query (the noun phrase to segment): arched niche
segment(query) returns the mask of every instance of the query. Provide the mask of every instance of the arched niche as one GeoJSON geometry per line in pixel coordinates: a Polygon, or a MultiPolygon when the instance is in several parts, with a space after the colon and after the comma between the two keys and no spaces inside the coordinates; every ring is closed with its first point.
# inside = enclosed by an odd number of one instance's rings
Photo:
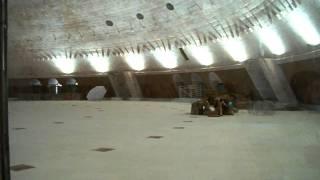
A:
{"type": "Polygon", "coordinates": [[[78,84],[77,80],[73,78],[70,78],[66,80],[66,92],[69,93],[75,93],[77,90],[78,84]]]}
{"type": "Polygon", "coordinates": [[[33,94],[40,94],[41,92],[42,87],[42,83],[37,79],[32,79],[30,82],[31,89],[33,94]]]}
{"type": "Polygon", "coordinates": [[[53,78],[52,78],[48,80],[48,90],[49,94],[54,95],[58,95],[60,92],[60,87],[62,86],[57,79],[53,78]]]}

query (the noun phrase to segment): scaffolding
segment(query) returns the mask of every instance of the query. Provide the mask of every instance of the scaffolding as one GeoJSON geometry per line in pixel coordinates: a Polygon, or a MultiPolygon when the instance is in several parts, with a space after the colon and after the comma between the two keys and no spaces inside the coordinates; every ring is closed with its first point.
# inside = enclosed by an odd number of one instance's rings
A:
{"type": "Polygon", "coordinates": [[[201,82],[193,82],[191,83],[181,83],[177,84],[179,97],[182,98],[200,98],[204,96],[204,84],[201,82]]]}

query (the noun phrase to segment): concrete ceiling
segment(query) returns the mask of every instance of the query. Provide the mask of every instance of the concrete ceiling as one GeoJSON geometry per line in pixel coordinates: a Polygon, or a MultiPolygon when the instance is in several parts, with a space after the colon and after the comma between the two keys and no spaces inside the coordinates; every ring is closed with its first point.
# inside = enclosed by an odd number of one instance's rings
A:
{"type": "MultiPolygon", "coordinates": [[[[9,73],[11,77],[22,77],[59,76],[64,75],[51,63],[54,57],[62,54],[77,59],[77,71],[72,75],[93,75],[97,74],[86,61],[86,54],[95,53],[111,56],[111,71],[120,71],[130,69],[124,61],[122,56],[127,53],[133,51],[146,54],[147,60],[147,70],[158,70],[162,68],[148,52],[158,47],[175,51],[178,48],[195,44],[209,45],[217,62],[212,66],[222,66],[235,64],[219,45],[219,39],[227,37],[231,38],[242,37],[248,46],[250,58],[256,58],[261,56],[261,46],[252,32],[264,25],[275,24],[290,48],[289,53],[298,53],[314,49],[306,46],[292,31],[284,20],[278,20],[291,10],[301,6],[308,10],[314,21],[319,23],[319,14],[316,10],[319,6],[319,0],[269,0],[151,0],[30,0],[10,0],[9,5],[9,73]],[[143,15],[143,19],[139,19],[137,14],[143,15]],[[170,3],[175,9],[170,11],[170,3]]],[[[185,61],[179,56],[179,68],[183,69],[190,68],[202,68],[191,56],[191,61],[185,61]]],[[[266,51],[265,55],[272,56],[266,51]]]]}

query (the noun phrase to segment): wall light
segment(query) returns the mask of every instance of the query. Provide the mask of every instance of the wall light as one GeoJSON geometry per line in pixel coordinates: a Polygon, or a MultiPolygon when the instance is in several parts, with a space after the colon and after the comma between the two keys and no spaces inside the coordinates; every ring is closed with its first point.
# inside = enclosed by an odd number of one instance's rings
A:
{"type": "Polygon", "coordinates": [[[272,53],[276,55],[281,55],[285,53],[286,51],[286,49],[282,40],[277,32],[273,26],[268,26],[270,27],[265,27],[257,32],[257,34],[259,38],[271,52],[272,53]]]}
{"type": "Polygon", "coordinates": [[[101,73],[109,71],[109,57],[104,57],[96,55],[92,55],[88,57],[88,60],[91,65],[97,72],[101,72],[101,73]]]}
{"type": "Polygon", "coordinates": [[[177,58],[176,54],[172,51],[167,51],[159,49],[154,50],[152,53],[157,60],[157,61],[161,63],[163,67],[171,69],[177,67],[178,65],[177,58]]]}
{"type": "Polygon", "coordinates": [[[190,51],[193,57],[202,65],[208,66],[209,65],[213,64],[214,60],[211,52],[208,46],[192,46],[188,48],[190,51]]]}
{"type": "Polygon", "coordinates": [[[66,74],[70,74],[74,72],[75,70],[75,64],[76,64],[74,59],[68,58],[61,56],[56,57],[58,58],[53,59],[53,61],[57,68],[59,68],[62,72],[66,74]]]}
{"type": "Polygon", "coordinates": [[[222,40],[222,44],[224,48],[232,58],[236,61],[242,62],[248,59],[248,57],[245,46],[240,38],[236,38],[228,39],[227,38],[222,40]]]}
{"type": "Polygon", "coordinates": [[[298,35],[308,44],[312,45],[316,45],[320,44],[320,36],[316,28],[309,17],[308,16],[301,8],[298,8],[288,14],[287,19],[289,23],[289,24],[298,35]]]}
{"type": "Polygon", "coordinates": [[[126,62],[127,62],[132,69],[139,71],[144,69],[145,67],[145,63],[144,56],[141,54],[131,53],[129,53],[125,55],[126,62]]]}

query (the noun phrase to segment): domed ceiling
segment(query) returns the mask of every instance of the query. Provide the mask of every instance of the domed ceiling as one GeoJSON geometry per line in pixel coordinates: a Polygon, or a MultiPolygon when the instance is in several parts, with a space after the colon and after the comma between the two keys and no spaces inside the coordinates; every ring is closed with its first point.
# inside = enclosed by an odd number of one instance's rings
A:
{"type": "MultiPolygon", "coordinates": [[[[319,14],[315,11],[319,6],[319,2],[315,0],[304,1],[300,0],[173,0],[169,1],[159,0],[49,0],[11,0],[9,4],[9,59],[10,75],[15,77],[24,76],[43,76],[64,75],[54,65],[53,61],[62,56],[66,59],[75,59],[77,66],[76,70],[66,73],[75,75],[98,74],[85,60],[90,56],[106,57],[109,62],[105,65],[112,66],[107,70],[112,71],[130,70],[130,66],[124,60],[128,54],[141,54],[151,58],[146,58],[146,70],[157,70],[161,69],[160,63],[156,63],[154,57],[147,54],[157,49],[179,53],[178,58],[178,66],[172,66],[177,69],[203,67],[194,61],[192,57],[190,62],[185,62],[183,57],[178,50],[182,48],[186,49],[193,46],[208,46],[215,59],[216,64],[227,65],[236,63],[218,45],[222,40],[242,38],[249,42],[251,54],[248,58],[257,58],[261,52],[258,41],[252,33],[258,29],[275,24],[283,33],[285,38],[290,38],[289,42],[298,40],[282,19],[290,12],[302,7],[308,10],[314,18],[313,21],[319,22],[319,14]]],[[[293,49],[301,47],[293,45],[293,49]]],[[[209,63],[205,65],[215,66],[209,63]]]]}

